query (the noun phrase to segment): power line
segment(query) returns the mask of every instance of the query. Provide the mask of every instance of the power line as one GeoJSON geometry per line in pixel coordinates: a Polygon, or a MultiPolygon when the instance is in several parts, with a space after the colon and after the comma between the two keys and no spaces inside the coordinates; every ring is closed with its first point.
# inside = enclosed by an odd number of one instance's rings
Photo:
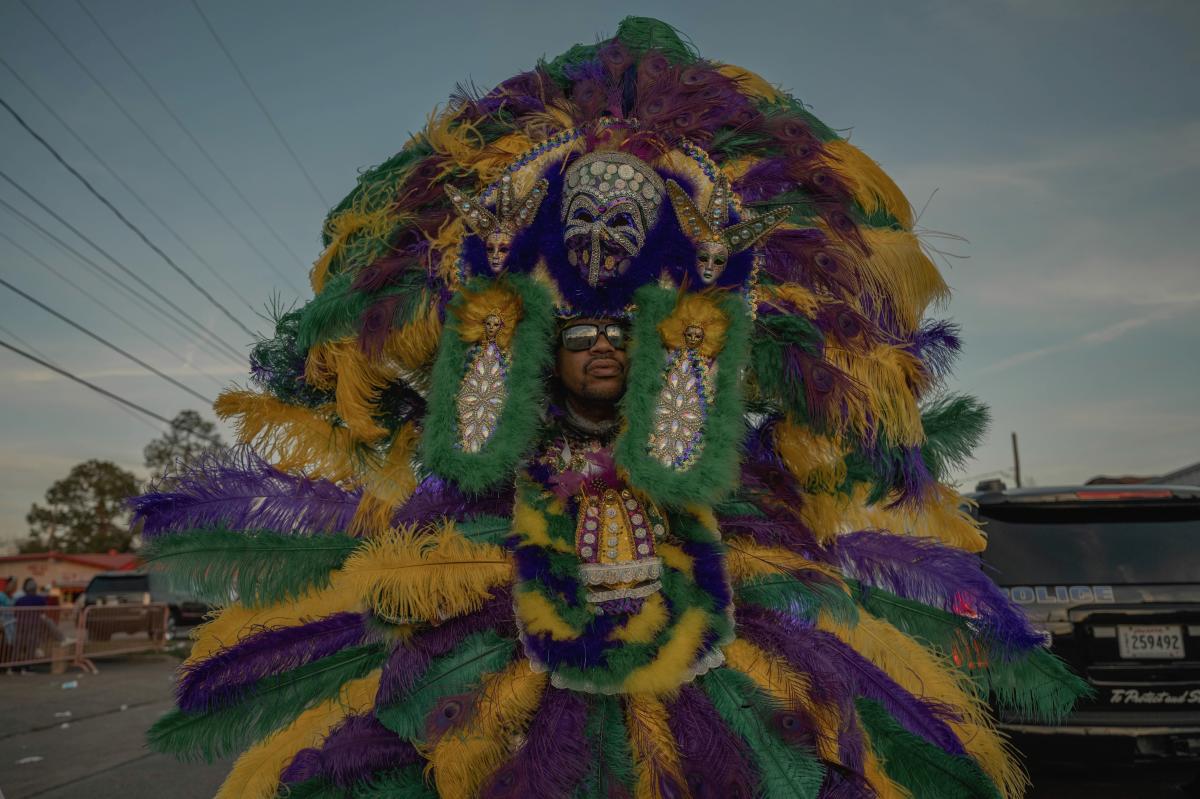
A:
{"type": "Polygon", "coordinates": [[[187,393],[208,404],[212,404],[212,399],[201,394],[179,381],[78,323],[29,294],[20,289],[0,276],[0,284],[82,333],[187,393]]]}
{"type": "MultiPolygon", "coordinates": [[[[258,210],[257,206],[248,199],[238,186],[164,99],[81,0],[75,0],[81,11],[90,19],[106,40],[154,98],[167,115],[171,118],[207,161],[281,247],[291,255],[303,267],[307,268],[303,257],[296,253],[288,243],[258,210]]],[[[295,289],[286,275],[277,271],[277,274],[295,289]]]]}
{"type": "MultiPolygon", "coordinates": [[[[214,345],[185,326],[176,318],[168,314],[146,296],[101,265],[72,246],[2,198],[0,198],[0,205],[26,225],[97,273],[132,298],[144,308],[157,316],[209,354],[219,358],[230,358],[229,354],[214,345]]],[[[243,358],[239,355],[235,360],[239,365],[243,363],[243,358]]]]}
{"type": "Polygon", "coordinates": [[[140,285],[197,328],[198,334],[207,336],[225,348],[240,362],[243,356],[236,348],[216,334],[211,332],[189,313],[168,298],[123,264],[26,189],[1,169],[0,178],[5,180],[27,198],[102,255],[140,285]]]}
{"type": "MultiPolygon", "coordinates": [[[[0,325],[0,332],[7,335],[30,351],[48,361],[53,361],[50,357],[19,335],[2,325],[0,325]]],[[[114,406],[148,428],[153,430],[157,433],[161,431],[157,426],[153,425],[144,418],[123,405],[110,399],[114,406]]]]}
{"type": "Polygon", "coordinates": [[[249,248],[274,272],[282,278],[295,291],[295,287],[253,242],[158,143],[150,134],[130,113],[125,107],[75,54],[58,35],[53,29],[25,0],[20,0],[27,11],[32,15],[84,73],[117,108],[129,123],[138,130],[153,148],[239,238],[249,248]]]}
{"type": "Polygon", "coordinates": [[[146,236],[144,232],[124,215],[105,195],[100,192],[77,170],[45,139],[27,123],[24,119],[7,101],[0,97],[0,103],[26,132],[42,145],[48,152],[98,200],[106,207],[131,231],[147,246],[199,293],[230,320],[253,339],[254,333],[184,270],[164,251],[146,236]]]}
{"type": "Polygon", "coordinates": [[[253,88],[213,26],[198,4],[196,0],[191,0],[191,4],[226,57],[244,86],[266,118],[276,135],[299,169],[324,208],[328,208],[330,204],[323,195],[310,174],[253,88]]]}
{"type": "MultiPolygon", "coordinates": [[[[140,413],[168,425],[173,426],[172,420],[120,396],[30,353],[13,345],[6,341],[0,339],[0,346],[5,348],[64,377],[69,379],[140,413]]],[[[223,445],[220,440],[193,430],[183,430],[217,446],[223,445]]]]}
{"type": "Polygon", "coordinates": [[[174,228],[121,177],[74,129],[6,60],[0,57],[0,62],[26,90],[74,139],[96,162],[133,197],[136,202],[160,224],[185,249],[215,277],[228,291],[235,296],[254,314],[255,310],[237,289],[231,284],[202,256],[184,240],[174,228]]]}
{"type": "MultiPolygon", "coordinates": [[[[188,360],[164,344],[157,338],[116,311],[111,307],[85,290],[50,264],[0,230],[0,237],[69,286],[106,311],[115,318],[181,363],[220,387],[224,385],[218,379],[191,364],[188,360]]],[[[23,343],[19,338],[18,343],[23,343]]]]}

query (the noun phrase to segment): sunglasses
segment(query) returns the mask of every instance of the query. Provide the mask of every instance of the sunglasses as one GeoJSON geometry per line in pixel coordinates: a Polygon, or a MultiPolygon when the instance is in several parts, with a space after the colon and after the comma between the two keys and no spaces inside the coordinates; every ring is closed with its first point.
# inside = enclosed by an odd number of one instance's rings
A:
{"type": "Polygon", "coordinates": [[[613,348],[623,351],[627,344],[627,333],[621,325],[613,323],[607,324],[602,326],[594,323],[580,323],[567,326],[561,332],[561,338],[562,346],[567,350],[576,352],[589,350],[594,346],[601,332],[613,348]]]}

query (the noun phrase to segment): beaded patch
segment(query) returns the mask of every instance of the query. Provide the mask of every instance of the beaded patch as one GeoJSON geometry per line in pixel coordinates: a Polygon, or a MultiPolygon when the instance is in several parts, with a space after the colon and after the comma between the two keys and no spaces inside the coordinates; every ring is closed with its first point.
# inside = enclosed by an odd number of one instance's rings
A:
{"type": "Polygon", "coordinates": [[[696,343],[673,351],[668,356],[663,387],[657,400],[652,430],[648,444],[649,453],[661,464],[681,471],[689,468],[700,454],[708,411],[714,399],[717,368],[715,360],[702,356],[696,349],[696,343]]]}
{"type": "Polygon", "coordinates": [[[457,417],[460,449],[469,453],[477,453],[486,445],[495,431],[500,414],[508,395],[507,378],[510,356],[495,340],[495,335],[502,323],[494,313],[485,320],[486,340],[475,346],[456,399],[457,417]]]}

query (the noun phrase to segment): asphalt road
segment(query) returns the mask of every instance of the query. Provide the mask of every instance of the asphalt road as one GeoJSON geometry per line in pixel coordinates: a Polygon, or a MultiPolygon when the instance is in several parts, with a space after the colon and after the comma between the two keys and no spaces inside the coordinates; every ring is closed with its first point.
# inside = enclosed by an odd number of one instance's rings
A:
{"type": "MultiPolygon", "coordinates": [[[[148,752],[144,744],[145,729],[170,708],[174,669],[180,660],[169,655],[146,655],[99,661],[100,674],[51,675],[43,671],[25,675],[0,675],[0,790],[4,799],[207,799],[214,795],[231,761],[208,764],[180,763],[169,757],[148,752]]],[[[1181,787],[1194,779],[1196,769],[1109,769],[1097,761],[1079,764],[1072,770],[1032,763],[1034,786],[1027,799],[1180,799],[1200,796],[1181,787]]]]}

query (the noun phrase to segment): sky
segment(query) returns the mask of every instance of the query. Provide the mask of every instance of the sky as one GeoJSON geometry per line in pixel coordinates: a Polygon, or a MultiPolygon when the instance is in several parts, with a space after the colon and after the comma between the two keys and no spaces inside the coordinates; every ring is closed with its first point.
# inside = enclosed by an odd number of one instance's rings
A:
{"type": "MultiPolygon", "coordinates": [[[[913,2],[596,2],[446,3],[198,0],[202,10],[269,113],[266,118],[189,0],[0,0],[0,96],[186,273],[252,332],[268,332],[269,308],[301,302],[324,212],[351,188],[358,171],[390,157],[460,82],[486,88],[574,45],[610,35],[626,14],[654,16],[683,30],[706,57],[747,67],[794,94],[883,165],[920,211],[919,227],[955,293],[948,305],[931,313],[960,322],[966,346],[947,389],[977,395],[993,408],[993,430],[958,478],[965,484],[1012,469],[1010,432],[1019,433],[1023,477],[1039,485],[1077,483],[1097,474],[1161,474],[1200,460],[1200,91],[1200,3],[1147,0],[917,0],[913,2]],[[122,58],[122,52],[170,109],[168,114],[122,58]]],[[[0,206],[0,277],[208,398],[243,376],[251,336],[213,306],[97,201],[0,108],[0,170],[241,354],[239,359],[171,326],[177,311],[151,312],[0,206]]],[[[90,458],[109,459],[142,475],[142,449],[163,427],[0,348],[0,546],[27,533],[23,515],[72,465],[90,458]]],[[[0,337],[165,417],[204,403],[98,344],[0,285],[0,337]]],[[[113,274],[117,268],[1,178],[0,198],[113,274]]]]}

